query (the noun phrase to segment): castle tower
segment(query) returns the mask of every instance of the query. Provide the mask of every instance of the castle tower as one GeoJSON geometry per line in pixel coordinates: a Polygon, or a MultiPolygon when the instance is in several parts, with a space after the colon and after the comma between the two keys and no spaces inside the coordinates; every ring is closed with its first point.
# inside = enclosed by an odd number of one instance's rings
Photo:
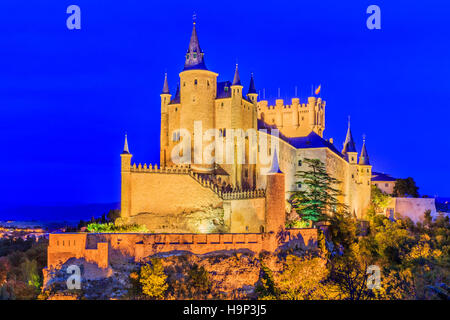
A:
{"type": "Polygon", "coordinates": [[[266,232],[272,232],[277,233],[285,229],[285,224],[285,176],[279,167],[277,154],[277,150],[275,149],[273,154],[272,165],[271,169],[267,174],[266,203],[266,211],[265,209],[266,217],[265,221],[266,223],[266,232]]]}
{"type": "Polygon", "coordinates": [[[356,164],[357,162],[357,153],[355,143],[352,136],[350,125],[350,117],[348,123],[348,128],[346,138],[343,147],[342,153],[350,164],[356,164]]]}
{"type": "Polygon", "coordinates": [[[165,73],[165,77],[162,91],[161,95],[161,123],[160,142],[161,146],[160,157],[160,167],[164,167],[166,166],[170,156],[169,151],[169,115],[168,106],[170,102],[171,98],[171,93],[170,95],[169,88],[167,78],[167,73],[165,73]]]}
{"type": "Polygon", "coordinates": [[[248,97],[256,106],[258,94],[257,93],[255,87],[253,73],[251,73],[251,77],[249,87],[247,94],[248,97]]]}
{"type": "Polygon", "coordinates": [[[366,140],[364,135],[363,137],[363,144],[359,161],[359,194],[358,201],[359,207],[358,214],[359,214],[358,218],[364,219],[367,213],[367,209],[370,205],[371,189],[372,165],[371,167],[368,154],[366,147],[366,140]]]}
{"type": "MultiPolygon", "coordinates": [[[[241,83],[240,78],[238,67],[238,63],[236,66],[233,81],[231,87],[230,85],[231,91],[231,129],[244,129],[243,120],[243,115],[242,94],[243,87],[241,83]]],[[[240,156],[239,151],[235,143],[234,156],[234,163],[233,161],[231,180],[232,184],[241,189],[243,185],[243,179],[242,175],[243,171],[242,161],[240,161],[240,156]]]]}
{"type": "Polygon", "coordinates": [[[370,165],[370,163],[368,153],[366,148],[365,135],[363,138],[363,144],[360,157],[359,158],[359,164],[362,165],[370,165]]]}
{"type": "Polygon", "coordinates": [[[123,152],[121,154],[121,217],[126,219],[130,216],[131,194],[131,161],[132,155],[129,151],[127,137],[125,133],[125,139],[123,152]]]}
{"type": "Polygon", "coordinates": [[[180,78],[180,102],[182,107],[180,111],[180,128],[185,129],[191,134],[191,168],[197,172],[212,173],[214,169],[214,164],[205,164],[203,158],[202,150],[203,150],[202,138],[205,131],[214,128],[215,118],[215,102],[217,87],[217,78],[218,74],[207,70],[204,60],[204,54],[200,47],[196,29],[196,24],[194,20],[192,33],[188,49],[185,58],[185,63],[183,71],[179,74],[180,78]],[[197,140],[200,144],[195,144],[193,135],[197,136],[197,140]],[[196,126],[197,132],[194,132],[194,122],[198,121],[196,126]]]}

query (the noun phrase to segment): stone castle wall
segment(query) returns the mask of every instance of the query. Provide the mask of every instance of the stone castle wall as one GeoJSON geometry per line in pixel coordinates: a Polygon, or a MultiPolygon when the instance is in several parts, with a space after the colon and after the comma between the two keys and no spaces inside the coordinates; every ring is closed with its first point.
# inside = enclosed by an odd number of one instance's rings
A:
{"type": "Polygon", "coordinates": [[[312,131],[314,131],[322,137],[325,126],[325,102],[321,98],[309,97],[307,103],[301,104],[299,98],[293,98],[291,104],[292,105],[286,105],[283,99],[277,99],[275,106],[269,106],[267,100],[262,100],[258,102],[258,118],[263,120],[268,124],[277,126],[281,133],[288,137],[298,137],[305,136],[312,131]]]}
{"type": "Polygon", "coordinates": [[[213,234],[129,234],[112,233],[108,234],[88,233],[58,233],[50,234],[49,240],[47,269],[57,268],[72,258],[83,259],[89,262],[97,264],[100,268],[107,268],[111,263],[128,261],[131,257],[136,262],[158,253],[166,253],[176,251],[184,251],[196,254],[204,254],[221,251],[249,250],[257,254],[263,250],[272,252],[281,247],[295,246],[307,249],[313,249],[317,247],[317,229],[286,229],[282,234],[270,233],[235,233],[213,234]]]}

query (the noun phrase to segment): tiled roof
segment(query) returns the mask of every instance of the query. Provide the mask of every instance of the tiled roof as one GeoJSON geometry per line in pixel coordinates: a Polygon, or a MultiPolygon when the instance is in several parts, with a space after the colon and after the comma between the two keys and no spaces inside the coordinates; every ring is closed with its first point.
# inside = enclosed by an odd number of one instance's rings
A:
{"type": "Polygon", "coordinates": [[[231,97],[231,90],[230,85],[231,87],[231,82],[229,81],[225,81],[223,82],[217,82],[217,90],[216,99],[228,98],[231,97]]]}
{"type": "Polygon", "coordinates": [[[194,22],[191,38],[185,59],[185,63],[184,70],[188,70],[199,69],[207,70],[204,60],[204,55],[200,47],[196,29],[196,26],[194,22]]]}
{"type": "Polygon", "coordinates": [[[390,175],[382,173],[374,172],[372,172],[372,176],[371,181],[383,181],[381,182],[388,181],[396,181],[397,179],[390,176],[390,175]]]}
{"type": "MultiPolygon", "coordinates": [[[[319,136],[318,134],[311,130],[311,133],[304,137],[289,138],[285,136],[280,132],[278,137],[292,146],[298,149],[317,148],[327,148],[342,158],[343,156],[336,148],[333,144],[319,136]]],[[[266,129],[271,130],[278,128],[274,125],[270,125],[266,123],[262,120],[258,118],[258,129],[266,129]]]]}

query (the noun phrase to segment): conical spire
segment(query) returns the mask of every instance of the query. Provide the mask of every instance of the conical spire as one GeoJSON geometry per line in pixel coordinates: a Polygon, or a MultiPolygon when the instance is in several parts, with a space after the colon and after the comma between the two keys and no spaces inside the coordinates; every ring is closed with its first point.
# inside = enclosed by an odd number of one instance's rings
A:
{"type": "Polygon", "coordinates": [[[253,75],[253,73],[251,73],[251,76],[248,92],[247,94],[255,94],[257,93],[255,87],[253,75]]]}
{"type": "Polygon", "coordinates": [[[122,154],[130,154],[127,140],[127,134],[125,134],[124,150],[123,150],[122,154]]]}
{"type": "Polygon", "coordinates": [[[167,78],[167,73],[165,73],[165,77],[162,91],[162,94],[170,94],[167,78]]]}
{"type": "Polygon", "coordinates": [[[200,48],[199,42],[196,29],[195,15],[194,14],[193,28],[190,40],[189,47],[186,54],[184,70],[197,69],[207,69],[204,62],[203,53],[200,48]]]}
{"type": "Polygon", "coordinates": [[[233,81],[232,85],[239,85],[239,86],[241,85],[239,73],[238,68],[238,64],[236,64],[236,67],[233,81]]]}
{"type": "Polygon", "coordinates": [[[355,143],[353,139],[350,127],[350,118],[349,116],[348,125],[348,129],[342,152],[342,154],[346,155],[349,152],[357,152],[356,149],[355,143]]]}
{"type": "Polygon", "coordinates": [[[363,136],[363,144],[361,154],[359,160],[359,164],[362,165],[370,165],[368,153],[366,149],[365,136],[363,136]]]}
{"type": "Polygon", "coordinates": [[[180,87],[178,82],[176,92],[174,97],[171,101],[171,103],[180,103],[180,87]]]}
{"type": "Polygon", "coordinates": [[[277,153],[277,149],[275,148],[273,155],[272,161],[272,165],[270,169],[267,174],[269,174],[284,173],[280,170],[279,165],[277,153]]]}

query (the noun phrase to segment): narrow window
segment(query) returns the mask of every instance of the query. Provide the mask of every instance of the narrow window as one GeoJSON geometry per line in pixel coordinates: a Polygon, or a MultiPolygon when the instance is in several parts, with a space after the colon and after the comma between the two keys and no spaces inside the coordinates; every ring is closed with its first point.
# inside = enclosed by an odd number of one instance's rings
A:
{"type": "Polygon", "coordinates": [[[194,81],[194,85],[197,85],[198,82],[196,78],[194,81]]]}
{"type": "Polygon", "coordinates": [[[298,160],[298,166],[302,166],[302,160],[298,160]]]}
{"type": "Polygon", "coordinates": [[[299,183],[297,185],[298,189],[301,189],[302,185],[303,184],[299,183]]]}

